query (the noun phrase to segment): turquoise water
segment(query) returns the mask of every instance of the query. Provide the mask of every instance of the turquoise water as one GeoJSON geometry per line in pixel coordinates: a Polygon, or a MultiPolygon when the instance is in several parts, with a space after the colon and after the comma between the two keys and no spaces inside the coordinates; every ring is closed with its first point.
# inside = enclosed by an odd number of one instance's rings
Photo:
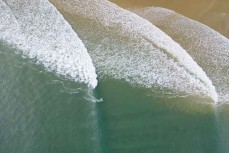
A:
{"type": "Polygon", "coordinates": [[[216,106],[203,103],[204,100],[191,97],[175,98],[157,97],[160,95],[153,95],[145,89],[135,88],[121,81],[110,79],[101,80],[97,88],[93,92],[84,85],[69,81],[57,76],[51,72],[47,72],[42,66],[36,65],[34,61],[22,58],[20,54],[15,54],[15,50],[0,43],[0,152],[3,153],[136,153],[227,153],[229,149],[228,113],[229,106],[225,105],[216,106]],[[95,102],[99,99],[103,97],[103,102],[95,102]]]}

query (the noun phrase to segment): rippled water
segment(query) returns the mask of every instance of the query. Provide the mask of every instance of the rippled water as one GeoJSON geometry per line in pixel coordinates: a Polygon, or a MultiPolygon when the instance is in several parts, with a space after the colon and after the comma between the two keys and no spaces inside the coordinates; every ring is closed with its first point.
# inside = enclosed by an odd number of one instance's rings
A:
{"type": "MultiPolygon", "coordinates": [[[[170,97],[161,93],[153,94],[151,90],[141,87],[135,87],[131,85],[123,79],[119,80],[111,76],[102,78],[98,78],[99,83],[95,90],[90,89],[86,85],[69,80],[62,76],[57,76],[54,72],[49,72],[42,66],[30,59],[24,58],[12,47],[0,41],[0,153],[155,153],[229,153],[229,104],[216,105],[209,103],[209,100],[195,96],[177,97],[170,97]]],[[[211,1],[195,1],[191,4],[183,7],[182,3],[178,0],[175,2],[167,3],[160,1],[161,6],[168,6],[172,9],[179,11],[179,8],[187,16],[193,12],[200,14],[196,6],[203,6],[211,1]],[[197,9],[197,11],[187,9],[192,7],[197,9]]],[[[131,3],[126,1],[125,6],[136,5],[151,5],[151,3],[136,0],[131,3]]],[[[218,0],[211,10],[221,10],[225,12],[228,11],[218,0]]],[[[154,3],[159,5],[159,0],[154,3]]],[[[118,3],[120,6],[125,4],[118,3]]],[[[214,18],[210,21],[215,22],[214,18]]]]}

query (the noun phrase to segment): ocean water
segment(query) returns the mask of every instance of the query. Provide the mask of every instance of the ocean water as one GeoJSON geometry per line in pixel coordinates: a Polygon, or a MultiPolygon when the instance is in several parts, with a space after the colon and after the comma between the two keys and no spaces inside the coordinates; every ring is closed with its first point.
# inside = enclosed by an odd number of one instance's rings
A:
{"type": "MultiPolygon", "coordinates": [[[[101,77],[98,75],[98,84],[95,89],[91,89],[87,84],[74,81],[62,75],[58,75],[52,71],[48,71],[46,67],[35,60],[22,55],[15,47],[0,40],[0,153],[229,153],[229,105],[225,104],[215,105],[212,101],[207,98],[196,96],[187,95],[182,97],[174,95],[170,96],[160,92],[156,93],[149,89],[139,86],[133,86],[124,79],[116,78],[112,76],[101,77]]],[[[76,27],[70,22],[75,31],[76,27]]]]}
{"type": "Polygon", "coordinates": [[[29,60],[22,58],[9,47],[1,43],[0,52],[1,71],[0,102],[1,107],[0,116],[0,153],[7,153],[21,152],[26,153],[71,153],[75,152],[80,153],[112,153],[120,152],[124,153],[128,152],[146,152],[193,153],[227,153],[229,136],[228,126],[228,111],[229,107],[226,105],[215,106],[211,104],[204,104],[204,100],[191,97],[176,98],[156,97],[145,89],[139,88],[135,88],[122,81],[107,78],[101,82],[93,92],[94,97],[90,96],[90,89],[84,85],[80,84],[60,78],[38,66],[29,60]],[[96,102],[100,97],[104,98],[102,102],[96,102]]]}
{"type": "Polygon", "coordinates": [[[98,115],[95,103],[89,93],[92,92],[84,85],[77,84],[72,81],[67,81],[63,78],[62,80],[51,73],[46,71],[43,67],[40,67],[27,59],[23,59],[20,55],[15,53],[11,48],[7,47],[1,43],[0,52],[1,70],[0,79],[1,77],[0,96],[1,107],[0,120],[0,153],[26,152],[24,153],[38,152],[99,152],[99,145],[100,137],[98,125],[98,115]]]}

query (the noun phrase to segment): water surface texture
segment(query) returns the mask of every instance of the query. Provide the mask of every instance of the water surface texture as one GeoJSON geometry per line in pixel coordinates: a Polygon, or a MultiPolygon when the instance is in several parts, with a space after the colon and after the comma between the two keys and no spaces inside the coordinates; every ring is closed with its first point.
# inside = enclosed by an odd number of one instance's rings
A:
{"type": "Polygon", "coordinates": [[[100,78],[108,77],[112,77],[115,79],[121,79],[133,85],[149,88],[157,88],[158,90],[175,92],[175,94],[196,95],[210,97],[215,101],[217,101],[218,96],[212,83],[204,72],[179,44],[175,42],[162,31],[153,25],[148,21],[105,0],[87,0],[83,2],[76,0],[53,0],[53,4],[57,6],[60,11],[70,23],[85,44],[92,58],[100,78]]]}
{"type": "Polygon", "coordinates": [[[165,32],[170,36],[184,48],[203,69],[207,74],[213,82],[216,88],[219,95],[219,101],[225,103],[229,102],[229,59],[229,40],[217,32],[210,28],[198,22],[185,17],[173,11],[167,9],[156,7],[148,7],[146,8],[130,9],[130,10],[147,19],[155,25],[165,32]]]}

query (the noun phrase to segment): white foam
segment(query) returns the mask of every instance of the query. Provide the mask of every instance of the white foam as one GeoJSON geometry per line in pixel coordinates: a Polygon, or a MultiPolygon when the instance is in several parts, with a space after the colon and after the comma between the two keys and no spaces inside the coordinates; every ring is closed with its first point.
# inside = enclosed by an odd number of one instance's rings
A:
{"type": "Polygon", "coordinates": [[[82,82],[87,83],[90,87],[95,87],[97,84],[95,69],[92,63],[92,61],[85,47],[82,42],[78,37],[76,33],[72,30],[71,26],[65,21],[62,15],[57,11],[55,7],[46,0],[29,0],[31,1],[23,0],[0,0],[0,40],[12,45],[21,51],[24,56],[35,59],[40,64],[44,65],[47,70],[54,71],[59,75],[61,75],[78,82],[82,82]]]}
{"type": "Polygon", "coordinates": [[[132,84],[149,88],[155,88],[165,90],[169,89],[177,93],[182,93],[206,96],[210,96],[212,99],[217,100],[217,95],[214,87],[209,79],[204,72],[182,48],[163,32],[146,20],[109,2],[105,0],[51,0],[51,1],[72,25],[82,39],[90,54],[97,69],[99,76],[103,78],[106,76],[124,80],[132,84]]]}
{"type": "Polygon", "coordinates": [[[133,9],[130,10],[147,19],[157,26],[165,32],[181,45],[194,59],[204,70],[212,81],[216,88],[216,90],[219,95],[219,102],[229,102],[229,40],[217,32],[210,28],[196,21],[192,20],[177,13],[173,11],[167,9],[154,7],[147,7],[149,8],[133,9]]]}

